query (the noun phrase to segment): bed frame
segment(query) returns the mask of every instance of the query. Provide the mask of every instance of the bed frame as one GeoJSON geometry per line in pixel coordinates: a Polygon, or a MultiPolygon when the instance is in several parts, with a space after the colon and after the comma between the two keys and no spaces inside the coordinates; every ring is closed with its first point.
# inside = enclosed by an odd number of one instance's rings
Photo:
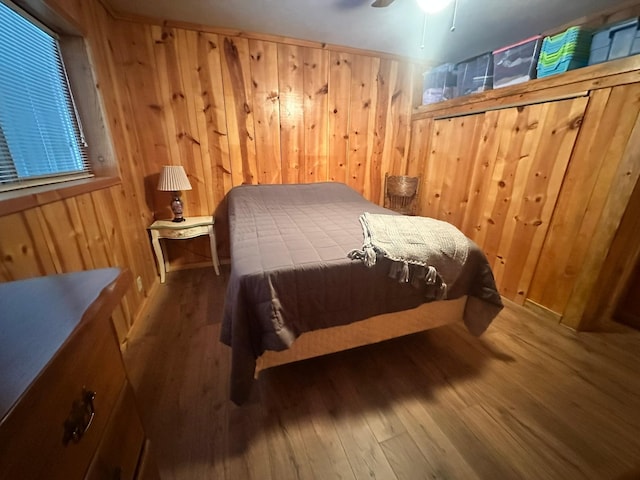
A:
{"type": "Polygon", "coordinates": [[[432,302],[423,304],[414,309],[380,315],[346,325],[327,328],[304,333],[298,337],[289,349],[281,351],[266,351],[258,358],[254,375],[256,379],[262,370],[281,365],[376,343],[457,322],[462,322],[467,296],[453,300],[432,302]]]}

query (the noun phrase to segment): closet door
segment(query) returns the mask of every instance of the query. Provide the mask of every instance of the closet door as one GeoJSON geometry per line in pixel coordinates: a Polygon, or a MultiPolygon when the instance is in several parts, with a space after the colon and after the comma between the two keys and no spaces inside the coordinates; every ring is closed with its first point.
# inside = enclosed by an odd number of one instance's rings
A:
{"type": "Polygon", "coordinates": [[[435,120],[433,126],[423,178],[420,214],[447,221],[457,226],[484,250],[492,266],[500,294],[519,303],[524,302],[538,259],[588,101],[586,96],[571,99],[490,111],[466,116],[435,120]]]}
{"type": "Polygon", "coordinates": [[[630,267],[628,254],[637,244],[637,230],[624,226],[628,223],[634,224],[640,204],[636,185],[640,176],[640,163],[638,155],[640,151],[640,82],[592,91],[588,107],[561,190],[552,222],[544,244],[528,296],[529,300],[561,315],[563,323],[574,328],[582,329],[597,325],[606,316],[613,293],[617,292],[621,272],[630,267]]]}

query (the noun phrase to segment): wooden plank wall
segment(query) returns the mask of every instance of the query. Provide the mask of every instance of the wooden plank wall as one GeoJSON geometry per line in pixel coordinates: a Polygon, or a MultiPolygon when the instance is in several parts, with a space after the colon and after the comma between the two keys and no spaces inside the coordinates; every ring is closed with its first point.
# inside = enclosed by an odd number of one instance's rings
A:
{"type": "MultiPolygon", "coordinates": [[[[318,182],[333,180],[345,182],[373,201],[381,202],[384,172],[403,173],[407,170],[408,137],[412,100],[412,79],[418,68],[409,62],[363,54],[340,52],[287,43],[217,34],[198,27],[170,27],[119,20],[115,22],[117,34],[110,38],[115,66],[120,75],[132,114],[128,121],[140,137],[141,175],[151,177],[165,164],[182,164],[188,174],[194,189],[183,193],[186,215],[207,215],[216,211],[230,188],[239,184],[318,182]]],[[[209,255],[205,241],[177,250],[185,244],[169,244],[174,263],[198,262],[209,255]]],[[[169,218],[167,194],[153,190],[149,183],[147,193],[153,200],[153,212],[156,218],[169,218]]],[[[227,255],[226,243],[222,239],[221,254],[227,255]]],[[[224,225],[220,225],[221,239],[226,232],[224,225]]]]}
{"type": "Polygon", "coordinates": [[[113,319],[120,341],[124,339],[156,276],[153,260],[146,241],[144,229],[138,233],[129,222],[126,212],[131,209],[127,194],[123,185],[118,185],[16,213],[0,217],[0,229],[3,233],[0,242],[0,281],[17,280],[40,276],[116,266],[128,268],[143,281],[143,290],[139,291],[134,285],[130,288],[119,308],[115,310],[113,319]]]}
{"type": "MultiPolygon", "coordinates": [[[[412,79],[417,66],[395,58],[381,58],[366,52],[327,50],[310,44],[220,35],[203,28],[184,26],[179,28],[115,19],[98,0],[46,0],[49,5],[85,33],[114,144],[122,184],[0,217],[0,282],[107,266],[125,266],[142,279],[141,293],[133,285],[114,319],[122,341],[158,278],[146,228],[156,218],[170,218],[169,196],[155,189],[162,164],[182,164],[194,188],[183,195],[186,215],[205,215],[224,210],[223,197],[233,186],[245,183],[284,183],[334,180],[346,182],[374,201],[380,201],[384,172],[402,173],[406,172],[412,95],[412,79]]],[[[207,241],[203,238],[187,242],[168,242],[174,265],[210,259],[207,241]]],[[[225,238],[224,220],[218,217],[217,236],[225,238]]],[[[228,253],[222,244],[221,256],[228,253]]]]}
{"type": "Polygon", "coordinates": [[[581,317],[585,303],[597,278],[629,198],[638,178],[639,163],[637,156],[640,114],[640,83],[592,91],[589,106],[563,186],[549,234],[540,257],[539,265],[529,295],[532,300],[556,312],[563,313],[572,318],[581,317]],[[577,295],[571,303],[572,293],[577,295]]]}
{"type": "Polygon", "coordinates": [[[416,172],[421,174],[420,214],[447,221],[457,226],[484,250],[492,266],[501,294],[522,304],[526,298],[537,263],[588,99],[580,98],[484,112],[472,115],[434,120],[430,119],[417,120],[414,129],[414,155],[426,156],[424,169],[416,172]]]}
{"type": "Polygon", "coordinates": [[[637,227],[638,203],[640,120],[640,85],[635,78],[615,74],[619,70],[640,68],[636,57],[567,74],[563,85],[561,75],[523,93],[516,87],[502,97],[499,90],[474,97],[475,106],[450,101],[450,107],[420,109],[413,118],[409,173],[422,176],[420,213],[450,221],[458,226],[484,249],[492,265],[501,293],[509,298],[555,314],[566,325],[577,329],[596,328],[603,319],[610,317],[625,288],[638,257],[637,227]],[[601,76],[589,85],[581,81],[591,77],[594,72],[601,76]],[[556,101],[558,87],[565,99],[556,101]]]}
{"type": "Polygon", "coordinates": [[[146,230],[154,211],[147,205],[145,178],[139,167],[142,161],[137,144],[139,132],[133,130],[128,120],[131,116],[130,105],[124,100],[131,94],[119,82],[119,74],[115,71],[109,43],[103,40],[113,37],[114,22],[99,3],[74,0],[60,0],[59,4],[50,1],[51,6],[85,33],[110,125],[110,130],[116,150],[118,168],[121,184],[60,200],[55,200],[43,205],[0,217],[0,281],[18,280],[37,276],[114,266],[129,268],[135,277],[141,277],[142,291],[132,285],[113,317],[118,336],[122,342],[157,278],[157,274],[146,230]]]}

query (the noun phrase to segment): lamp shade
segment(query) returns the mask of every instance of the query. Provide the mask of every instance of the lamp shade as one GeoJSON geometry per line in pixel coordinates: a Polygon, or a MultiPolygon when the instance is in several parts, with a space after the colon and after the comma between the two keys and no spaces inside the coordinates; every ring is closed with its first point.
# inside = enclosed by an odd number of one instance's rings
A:
{"type": "Polygon", "coordinates": [[[157,189],[161,191],[176,191],[191,190],[192,188],[184,169],[182,166],[163,166],[160,176],[157,189]]]}

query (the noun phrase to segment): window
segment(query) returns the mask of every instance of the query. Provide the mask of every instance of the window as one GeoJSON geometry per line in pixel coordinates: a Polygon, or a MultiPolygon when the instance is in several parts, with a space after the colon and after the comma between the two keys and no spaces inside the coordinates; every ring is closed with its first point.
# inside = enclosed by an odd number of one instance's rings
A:
{"type": "Polygon", "coordinates": [[[61,55],[57,36],[32,18],[9,4],[0,3],[0,191],[91,176],[86,146],[61,55]]]}

